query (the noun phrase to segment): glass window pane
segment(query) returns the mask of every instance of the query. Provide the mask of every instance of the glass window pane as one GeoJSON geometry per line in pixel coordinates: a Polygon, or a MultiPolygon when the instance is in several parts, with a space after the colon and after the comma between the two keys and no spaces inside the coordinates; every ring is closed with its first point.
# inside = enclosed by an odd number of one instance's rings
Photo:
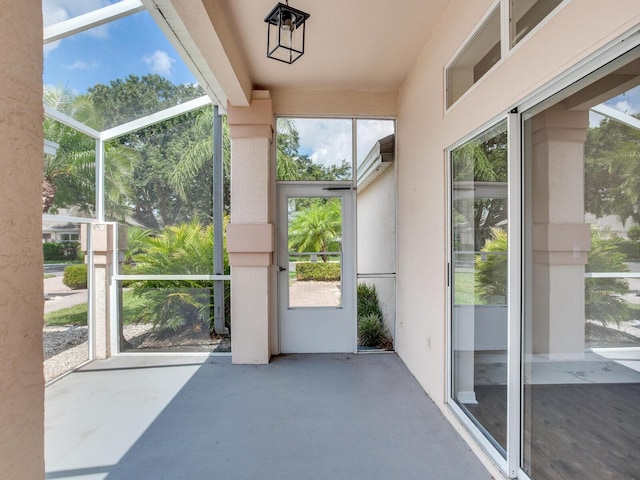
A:
{"type": "Polygon", "coordinates": [[[507,381],[507,141],[506,121],[457,148],[451,152],[452,178],[452,290],[453,314],[452,323],[453,399],[503,453],[506,449],[507,381]]]}
{"type": "Polygon", "coordinates": [[[537,25],[554,9],[563,1],[561,0],[511,0],[511,33],[511,44],[512,48],[516,44],[537,25]]]}
{"type": "Polygon", "coordinates": [[[277,121],[277,179],[287,181],[327,181],[348,180],[352,179],[352,119],[316,119],[279,117],[277,121]]]}
{"type": "Polygon", "coordinates": [[[629,64],[615,71],[609,68],[597,73],[597,81],[583,80],[584,89],[560,94],[535,111],[526,113],[525,132],[525,186],[527,199],[525,284],[528,295],[525,303],[523,384],[523,469],[534,479],[563,478],[635,478],[638,472],[637,446],[640,441],[640,353],[639,277],[640,267],[638,199],[640,195],[640,130],[637,126],[640,107],[640,88],[622,89],[619,77],[628,75],[623,85],[638,84],[637,52],[631,52],[629,64]],[[572,101],[580,97],[579,107],[572,101]]]}
{"type": "MultiPolygon", "coordinates": [[[[395,121],[386,119],[379,120],[375,119],[356,119],[357,130],[357,168],[360,169],[365,159],[372,153],[372,149],[376,148],[380,142],[384,144],[384,139],[395,133],[395,121]]],[[[395,154],[394,149],[390,152],[385,151],[380,153],[391,154],[395,154]]],[[[395,142],[393,146],[395,147],[395,142]]]]}
{"type": "Polygon", "coordinates": [[[289,208],[288,216],[289,280],[289,307],[340,307],[342,303],[341,278],[342,272],[342,200],[338,198],[290,198],[288,202],[289,208]]]}

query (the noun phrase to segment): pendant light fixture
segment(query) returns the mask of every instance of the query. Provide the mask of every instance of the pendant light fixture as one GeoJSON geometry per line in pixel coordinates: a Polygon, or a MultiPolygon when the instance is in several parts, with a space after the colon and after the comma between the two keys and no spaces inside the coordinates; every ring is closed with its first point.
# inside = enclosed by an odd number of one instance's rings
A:
{"type": "Polygon", "coordinates": [[[305,24],[310,15],[304,12],[288,6],[288,0],[286,0],[286,4],[278,3],[265,18],[265,21],[268,25],[267,36],[267,57],[286,63],[292,64],[304,54],[305,40],[305,24]]]}

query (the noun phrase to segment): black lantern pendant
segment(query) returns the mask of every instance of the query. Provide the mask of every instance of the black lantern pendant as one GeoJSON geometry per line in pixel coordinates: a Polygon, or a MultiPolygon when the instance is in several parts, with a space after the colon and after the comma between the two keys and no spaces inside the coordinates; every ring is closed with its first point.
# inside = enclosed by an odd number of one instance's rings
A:
{"type": "Polygon", "coordinates": [[[304,54],[305,32],[305,22],[311,16],[306,13],[288,6],[288,0],[286,5],[279,2],[266,17],[264,21],[268,24],[267,41],[267,57],[290,64],[294,62],[304,54]]]}

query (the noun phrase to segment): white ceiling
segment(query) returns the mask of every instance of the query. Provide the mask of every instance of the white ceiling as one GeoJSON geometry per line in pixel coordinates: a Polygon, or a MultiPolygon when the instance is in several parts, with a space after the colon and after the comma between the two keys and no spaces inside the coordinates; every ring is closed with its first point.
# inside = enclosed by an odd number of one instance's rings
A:
{"type": "Polygon", "coordinates": [[[266,58],[266,39],[267,25],[263,19],[276,4],[276,0],[221,0],[220,4],[228,17],[233,34],[245,63],[254,88],[268,89],[373,90],[379,91],[398,90],[424,45],[435,29],[447,5],[449,0],[290,0],[289,6],[310,13],[307,23],[305,55],[291,65],[266,58]]]}

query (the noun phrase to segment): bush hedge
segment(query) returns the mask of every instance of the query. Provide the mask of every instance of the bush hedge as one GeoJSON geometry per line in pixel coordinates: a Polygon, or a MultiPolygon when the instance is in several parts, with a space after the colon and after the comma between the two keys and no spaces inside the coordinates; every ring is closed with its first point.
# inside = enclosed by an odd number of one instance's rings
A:
{"type": "Polygon", "coordinates": [[[341,263],[315,262],[300,262],[296,264],[296,279],[300,281],[310,281],[314,280],[319,281],[331,281],[340,280],[341,270],[341,263]]]}
{"type": "Polygon", "coordinates": [[[83,289],[87,288],[87,264],[79,264],[77,265],[72,265],[65,267],[63,277],[63,284],[72,289],[72,290],[83,289]]]}
{"type": "Polygon", "coordinates": [[[55,261],[76,260],[78,256],[79,242],[65,242],[59,243],[53,242],[43,243],[43,252],[45,261],[55,261]]]}

